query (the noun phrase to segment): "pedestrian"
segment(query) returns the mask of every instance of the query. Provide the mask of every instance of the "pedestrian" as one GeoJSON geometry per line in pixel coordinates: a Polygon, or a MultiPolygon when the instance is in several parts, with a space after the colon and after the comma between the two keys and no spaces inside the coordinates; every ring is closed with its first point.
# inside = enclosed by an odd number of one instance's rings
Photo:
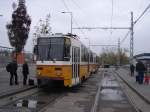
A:
{"type": "Polygon", "coordinates": [[[138,61],[138,63],[136,65],[136,71],[138,74],[136,78],[138,79],[136,79],[139,84],[143,84],[144,77],[144,73],[146,70],[146,68],[144,64],[140,61],[138,61]]]}
{"type": "Polygon", "coordinates": [[[135,67],[132,63],[130,66],[131,77],[132,76],[134,76],[134,73],[135,67]]]}
{"type": "Polygon", "coordinates": [[[27,62],[28,61],[25,61],[22,67],[23,79],[23,85],[26,85],[27,79],[29,72],[29,68],[27,62]]]}
{"type": "Polygon", "coordinates": [[[15,78],[15,84],[18,85],[18,81],[17,70],[18,66],[16,61],[14,59],[13,61],[9,63],[6,67],[7,70],[10,74],[10,85],[13,85],[14,81],[14,76],[15,78]]]}

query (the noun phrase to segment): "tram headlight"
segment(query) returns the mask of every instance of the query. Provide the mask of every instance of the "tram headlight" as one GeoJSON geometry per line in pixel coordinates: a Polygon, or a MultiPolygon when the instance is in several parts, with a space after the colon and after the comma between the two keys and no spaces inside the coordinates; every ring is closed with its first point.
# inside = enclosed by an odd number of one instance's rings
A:
{"type": "Polygon", "coordinates": [[[41,75],[41,72],[39,71],[36,73],[39,75],[41,75]]]}
{"type": "Polygon", "coordinates": [[[56,75],[58,76],[62,75],[62,72],[60,70],[56,70],[56,75]]]}

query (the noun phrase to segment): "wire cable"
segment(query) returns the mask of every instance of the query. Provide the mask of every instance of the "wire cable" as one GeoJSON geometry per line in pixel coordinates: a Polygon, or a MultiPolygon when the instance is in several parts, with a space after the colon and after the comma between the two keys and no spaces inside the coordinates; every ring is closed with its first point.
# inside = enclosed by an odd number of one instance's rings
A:
{"type": "Polygon", "coordinates": [[[71,0],[74,5],[79,9],[82,14],[86,15],[88,13],[86,11],[82,9],[80,5],[74,0],[71,0]]]}
{"type": "Polygon", "coordinates": [[[79,9],[83,11],[81,12],[84,12],[80,6],[78,5],[80,4],[76,4],[78,3],[73,0],[71,0],[74,5],[79,9]]]}
{"type": "Polygon", "coordinates": [[[125,36],[120,43],[120,45],[123,43],[128,36],[130,32],[130,29],[126,34],[125,36]]]}
{"type": "Polygon", "coordinates": [[[62,0],[62,2],[64,6],[67,10],[69,13],[70,11],[66,3],[65,4],[65,0],[62,0]]]}
{"type": "MultiPolygon", "coordinates": [[[[62,0],[62,2],[68,12],[70,12],[70,11],[65,1],[66,0],[62,0]]],[[[80,32],[85,36],[83,37],[87,37],[81,28],[80,30],[79,28],[80,32]]],[[[74,22],[78,28],[78,26],[79,26],[77,22],[75,21],[74,17],[72,17],[74,22]]]]}
{"type": "Polygon", "coordinates": [[[136,21],[134,21],[134,24],[136,24],[142,17],[147,11],[150,7],[150,4],[149,4],[139,17],[138,17],[136,21]]]}

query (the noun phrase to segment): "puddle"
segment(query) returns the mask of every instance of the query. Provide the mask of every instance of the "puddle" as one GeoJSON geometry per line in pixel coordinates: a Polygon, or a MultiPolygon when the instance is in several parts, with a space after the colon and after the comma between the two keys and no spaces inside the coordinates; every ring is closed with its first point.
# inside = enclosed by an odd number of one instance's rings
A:
{"type": "Polygon", "coordinates": [[[20,100],[16,102],[15,106],[18,107],[24,107],[34,109],[36,109],[38,104],[39,105],[45,104],[45,102],[33,100],[20,100]]]}
{"type": "Polygon", "coordinates": [[[124,100],[124,96],[123,98],[122,93],[123,95],[122,91],[114,89],[110,89],[109,88],[105,89],[102,89],[101,94],[101,99],[104,100],[118,101],[124,100]]]}
{"type": "Polygon", "coordinates": [[[107,74],[105,73],[103,78],[101,88],[100,95],[99,106],[98,108],[99,112],[135,112],[134,110],[128,101],[127,97],[125,95],[122,90],[122,89],[116,79],[113,75],[113,73],[107,73],[107,74]]]}

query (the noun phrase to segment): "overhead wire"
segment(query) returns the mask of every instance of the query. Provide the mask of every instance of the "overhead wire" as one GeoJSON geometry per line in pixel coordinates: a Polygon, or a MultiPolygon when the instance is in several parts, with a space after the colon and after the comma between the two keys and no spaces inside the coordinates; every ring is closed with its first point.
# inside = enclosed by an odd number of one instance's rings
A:
{"type": "Polygon", "coordinates": [[[136,24],[142,17],[147,11],[150,7],[150,3],[146,8],[136,20],[135,22],[134,20],[134,24],[136,24]]]}
{"type": "MultiPolygon", "coordinates": [[[[134,22],[135,25],[142,17],[147,11],[150,7],[150,3],[146,8],[141,14],[134,22]]],[[[130,29],[126,34],[124,38],[122,39],[121,44],[123,43],[128,36],[130,32],[130,29]]]]}
{"type": "Polygon", "coordinates": [[[126,34],[124,38],[121,40],[120,44],[122,44],[128,36],[130,32],[130,29],[126,34]]]}
{"type": "MultiPolygon", "coordinates": [[[[78,8],[84,13],[84,11],[82,9],[79,5],[80,4],[78,4],[73,0],[71,0],[74,5],[78,8]]],[[[85,34],[85,33],[81,28],[80,31],[84,36],[85,34]]],[[[77,22],[75,20],[75,24],[78,26],[79,26],[77,22]]]]}
{"type": "Polygon", "coordinates": [[[71,0],[73,4],[83,12],[85,11],[80,7],[80,6],[75,0],[71,0]]]}
{"type": "MultiPolygon", "coordinates": [[[[111,29],[113,24],[113,20],[114,6],[114,0],[112,0],[111,4],[112,2],[112,7],[111,11],[112,9],[111,14],[111,29]]],[[[125,36],[120,43],[122,44],[128,36],[130,32],[130,29],[126,34],[125,36]]],[[[70,11],[65,1],[66,0],[62,0],[62,2],[68,12],[70,11]]],[[[73,0],[72,1],[77,7],[81,9],[79,5],[73,0]]],[[[79,29],[82,34],[86,37],[85,34],[82,29],[79,29]]],[[[73,21],[75,22],[76,26],[79,26],[77,22],[75,20],[73,16],[73,21]]],[[[112,34],[112,31],[111,32],[112,34]]]]}
{"type": "MultiPolygon", "coordinates": [[[[62,2],[68,12],[70,12],[70,11],[65,1],[66,0],[62,0],[62,2]]],[[[78,26],[79,26],[75,19],[73,18],[75,17],[72,17],[74,22],[78,28],[78,26]]],[[[86,36],[82,29],[79,29],[82,34],[86,37],[86,36]]]]}
{"type": "Polygon", "coordinates": [[[70,11],[66,3],[65,4],[65,0],[61,0],[63,4],[67,10],[68,11],[70,11]]]}

